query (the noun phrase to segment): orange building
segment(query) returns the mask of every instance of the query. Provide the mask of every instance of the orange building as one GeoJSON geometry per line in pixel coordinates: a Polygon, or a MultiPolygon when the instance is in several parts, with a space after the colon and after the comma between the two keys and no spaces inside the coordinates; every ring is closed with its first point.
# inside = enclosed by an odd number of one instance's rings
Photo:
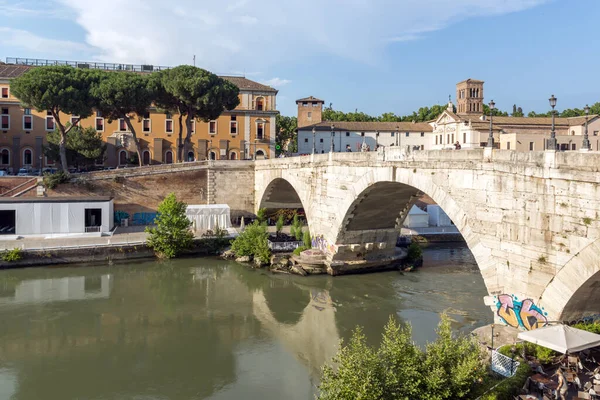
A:
{"type": "MultiPolygon", "coordinates": [[[[185,161],[231,159],[275,158],[276,106],[277,90],[241,76],[221,76],[239,87],[240,105],[233,110],[226,111],[216,121],[195,121],[193,126],[192,147],[184,154],[185,161]]],[[[47,144],[46,135],[56,127],[53,117],[47,112],[26,108],[10,92],[10,81],[38,65],[55,65],[59,62],[47,60],[29,60],[13,59],[11,63],[0,63],[0,168],[15,174],[20,168],[37,169],[55,166],[55,161],[43,156],[43,146],[47,144]]],[[[178,138],[178,115],[169,115],[152,108],[141,118],[134,116],[131,120],[139,140],[142,159],[144,165],[176,162],[178,138]]],[[[115,167],[126,165],[135,153],[131,135],[124,120],[109,121],[96,111],[92,116],[79,121],[82,127],[94,127],[108,144],[104,160],[98,160],[98,166],[115,167]]],[[[113,70],[125,70],[149,73],[154,67],[119,64],[85,63],[84,67],[113,70]]],[[[60,120],[65,123],[77,116],[63,115],[60,120]]],[[[83,67],[80,63],[67,63],[76,67],[83,67]]]]}

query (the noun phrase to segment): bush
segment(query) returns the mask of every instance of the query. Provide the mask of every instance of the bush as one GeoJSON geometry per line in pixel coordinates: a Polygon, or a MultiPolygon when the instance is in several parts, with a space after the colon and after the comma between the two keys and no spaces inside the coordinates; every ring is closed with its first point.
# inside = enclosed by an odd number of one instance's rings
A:
{"type": "Polygon", "coordinates": [[[264,208],[262,208],[258,210],[257,215],[257,221],[260,223],[262,223],[266,221],[266,209],[264,208]]]}
{"type": "Polygon", "coordinates": [[[397,325],[392,316],[384,330],[382,340],[378,349],[372,348],[366,344],[366,339],[360,328],[356,328],[348,345],[341,343],[339,353],[332,359],[337,366],[337,371],[327,365],[323,367],[320,389],[320,399],[327,399],[450,399],[464,398],[470,395],[486,374],[481,351],[476,341],[472,338],[462,335],[453,337],[449,318],[444,314],[437,330],[438,336],[436,341],[427,345],[425,352],[412,342],[412,331],[410,325],[397,325]]]}
{"type": "Polygon", "coordinates": [[[489,392],[479,397],[483,400],[511,400],[520,393],[521,388],[523,387],[527,379],[532,373],[531,369],[526,362],[522,362],[519,366],[514,376],[510,378],[504,379],[498,384],[490,389],[489,392]]]}
{"type": "Polygon", "coordinates": [[[44,185],[47,189],[55,189],[58,185],[69,181],[70,178],[68,174],[63,171],[59,171],[53,174],[45,173],[43,177],[43,181],[44,185]]]}
{"type": "Polygon", "coordinates": [[[600,334],[600,321],[594,321],[596,322],[587,323],[583,322],[573,325],[574,328],[581,329],[590,332],[598,334],[600,334]]]}
{"type": "Polygon", "coordinates": [[[301,252],[306,250],[310,249],[310,247],[302,246],[297,247],[299,248],[294,249],[293,254],[296,255],[300,255],[301,252]]]}
{"type": "Polygon", "coordinates": [[[11,250],[6,250],[0,253],[0,257],[3,261],[8,262],[12,262],[20,260],[22,257],[21,250],[18,248],[14,248],[11,250]]]}
{"type": "Polygon", "coordinates": [[[290,230],[290,234],[298,241],[304,240],[303,239],[303,224],[299,219],[298,215],[296,214],[295,213],[290,230]]]}
{"type": "Polygon", "coordinates": [[[312,242],[310,233],[308,229],[304,231],[303,236],[303,245],[308,249],[310,249],[312,246],[312,242]]]}
{"type": "Polygon", "coordinates": [[[170,193],[160,204],[157,211],[157,218],[155,219],[156,227],[154,228],[147,227],[146,231],[149,235],[147,242],[148,247],[152,248],[159,257],[164,258],[172,258],[177,256],[192,246],[194,236],[190,229],[192,223],[187,217],[185,213],[187,207],[186,203],[177,201],[174,193],[170,193]]]}
{"type": "Polygon", "coordinates": [[[235,239],[231,243],[231,250],[237,257],[250,256],[263,262],[266,263],[270,260],[271,252],[268,246],[268,236],[269,236],[266,224],[257,222],[258,220],[246,226],[245,230],[235,239]]]}
{"type": "Polygon", "coordinates": [[[407,261],[412,262],[419,260],[422,258],[422,250],[419,244],[413,242],[408,246],[407,251],[407,261]]]}
{"type": "Polygon", "coordinates": [[[513,358],[522,357],[523,352],[524,353],[537,359],[540,363],[545,364],[552,362],[554,358],[558,355],[555,351],[542,346],[527,342],[525,342],[512,345],[505,345],[498,349],[500,353],[508,357],[513,358]]]}
{"type": "Polygon", "coordinates": [[[284,219],[283,215],[279,215],[279,218],[277,219],[276,226],[276,231],[277,235],[280,235],[282,231],[284,224],[284,219]]]}

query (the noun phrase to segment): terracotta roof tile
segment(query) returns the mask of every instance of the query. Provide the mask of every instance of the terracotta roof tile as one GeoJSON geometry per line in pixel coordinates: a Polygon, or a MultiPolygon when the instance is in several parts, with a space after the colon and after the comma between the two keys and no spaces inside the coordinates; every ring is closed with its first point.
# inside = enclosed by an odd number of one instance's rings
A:
{"type": "Polygon", "coordinates": [[[308,97],[296,100],[296,103],[301,102],[323,102],[324,104],[324,100],[321,100],[312,96],[308,97]]]}
{"type": "Polygon", "coordinates": [[[391,132],[433,132],[432,126],[427,123],[397,122],[344,122],[340,121],[334,122],[327,121],[300,128],[298,130],[312,130],[313,126],[318,131],[330,131],[333,123],[335,131],[351,131],[356,132],[363,131],[374,132],[372,131],[391,132]]]}
{"type": "Polygon", "coordinates": [[[13,78],[19,77],[24,73],[31,68],[30,66],[6,64],[2,64],[0,67],[0,79],[13,78]]]}

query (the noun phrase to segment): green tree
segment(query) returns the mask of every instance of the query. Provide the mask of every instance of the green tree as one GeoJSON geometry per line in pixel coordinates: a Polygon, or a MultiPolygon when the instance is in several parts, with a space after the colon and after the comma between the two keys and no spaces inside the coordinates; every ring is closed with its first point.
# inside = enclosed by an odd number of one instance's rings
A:
{"type": "Polygon", "coordinates": [[[90,88],[96,75],[93,71],[63,66],[47,66],[32,68],[11,82],[11,91],[25,106],[33,108],[40,112],[49,111],[52,115],[60,133],[59,148],[60,161],[63,172],[68,173],[67,146],[67,136],[80,119],[88,117],[93,113],[94,100],[90,93],[90,88]],[[66,125],[61,119],[61,114],[78,116],[73,125],[66,125]]]}
{"type": "MultiPolygon", "coordinates": [[[[103,158],[106,150],[106,145],[101,136],[93,127],[83,128],[76,126],[71,129],[67,138],[66,146],[67,154],[67,162],[78,167],[93,165],[96,160],[103,158]]],[[[47,134],[48,145],[44,147],[44,153],[49,159],[56,160],[60,158],[60,149],[59,145],[61,136],[60,131],[56,130],[47,134]]]]}
{"type": "Polygon", "coordinates": [[[157,106],[166,110],[179,114],[179,132],[178,161],[183,162],[184,150],[191,146],[192,122],[196,119],[207,121],[217,119],[224,111],[232,110],[239,105],[239,88],[232,83],[206,70],[192,66],[184,65],[161,71],[154,74],[151,80],[157,106]],[[186,135],[184,140],[183,135],[184,117],[185,119],[186,135]]]}
{"type": "Polygon", "coordinates": [[[157,211],[158,217],[155,219],[156,227],[153,228],[147,227],[145,232],[149,233],[147,243],[148,247],[152,248],[159,257],[164,258],[172,258],[178,256],[183,251],[191,247],[194,236],[190,230],[191,222],[186,216],[187,203],[177,201],[176,197],[174,193],[170,193],[160,204],[157,211]]]}
{"type": "Polygon", "coordinates": [[[109,121],[123,119],[132,135],[139,165],[142,166],[142,158],[139,141],[134,127],[131,121],[134,113],[140,121],[145,115],[153,101],[153,92],[150,90],[147,76],[128,72],[98,72],[99,79],[92,85],[91,92],[94,99],[96,109],[109,121]]]}
{"type": "MultiPolygon", "coordinates": [[[[502,111],[495,107],[492,113],[493,116],[508,116],[508,112],[502,111]]],[[[490,110],[488,105],[484,104],[483,105],[483,114],[487,116],[491,115],[490,114],[490,110]]]]}
{"type": "Polygon", "coordinates": [[[280,146],[280,150],[278,150],[278,153],[283,152],[287,150],[293,153],[297,152],[297,118],[287,116],[277,115],[276,118],[276,143],[280,146]]]}
{"type": "Polygon", "coordinates": [[[268,237],[269,235],[266,223],[261,223],[257,220],[251,224],[246,226],[243,232],[239,235],[232,242],[231,250],[237,257],[248,256],[261,260],[263,263],[267,263],[270,258],[271,252],[268,246],[268,237]]]}

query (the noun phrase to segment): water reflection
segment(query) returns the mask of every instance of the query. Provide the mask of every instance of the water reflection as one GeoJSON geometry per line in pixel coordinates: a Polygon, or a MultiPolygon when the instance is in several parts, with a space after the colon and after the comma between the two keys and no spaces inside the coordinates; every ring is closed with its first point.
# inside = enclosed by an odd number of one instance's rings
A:
{"type": "Polygon", "coordinates": [[[332,278],[327,276],[311,277],[280,276],[250,269],[235,263],[209,259],[188,259],[164,264],[144,263],[113,267],[47,269],[0,271],[0,397],[17,400],[50,399],[223,399],[257,399],[274,398],[307,399],[314,397],[320,366],[333,356],[340,338],[348,338],[356,324],[364,326],[369,342],[378,343],[382,327],[390,315],[412,322],[417,342],[430,340],[441,311],[450,307],[456,329],[471,329],[474,325],[486,323],[491,316],[481,300],[485,292],[482,279],[473,265],[456,259],[448,264],[448,256],[433,255],[426,268],[416,273],[403,275],[397,272],[332,278]]]}

